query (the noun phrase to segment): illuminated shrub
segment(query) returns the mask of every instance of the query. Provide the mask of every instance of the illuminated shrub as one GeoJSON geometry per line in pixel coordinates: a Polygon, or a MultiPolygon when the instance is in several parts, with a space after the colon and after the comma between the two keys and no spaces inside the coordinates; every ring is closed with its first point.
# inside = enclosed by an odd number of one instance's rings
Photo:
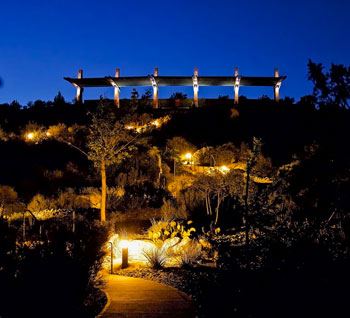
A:
{"type": "Polygon", "coordinates": [[[192,221],[183,221],[167,220],[161,219],[160,221],[152,220],[152,225],[147,232],[148,236],[155,244],[155,248],[147,251],[147,258],[152,267],[157,267],[160,260],[165,262],[169,265],[183,266],[188,267],[192,266],[202,258],[203,254],[203,247],[201,243],[193,238],[193,236],[196,230],[192,225],[192,221]]]}
{"type": "Polygon", "coordinates": [[[148,230],[148,237],[156,243],[160,241],[160,242],[164,242],[168,239],[178,238],[181,240],[185,238],[190,238],[193,232],[197,232],[195,228],[190,226],[192,223],[192,221],[186,221],[188,222],[180,221],[174,221],[176,220],[168,221],[163,219],[158,221],[154,220],[151,220],[152,226],[148,230]]]}
{"type": "Polygon", "coordinates": [[[47,198],[40,194],[36,194],[32,199],[27,206],[28,210],[29,210],[32,212],[39,212],[39,211],[51,209],[56,207],[55,202],[52,200],[48,198],[47,198]]]}
{"type": "Polygon", "coordinates": [[[168,250],[167,246],[164,245],[160,247],[156,246],[146,250],[144,250],[143,254],[147,260],[150,266],[155,269],[160,269],[164,267],[167,261],[168,257],[168,250]]]}
{"type": "Polygon", "coordinates": [[[194,265],[202,258],[203,254],[202,247],[200,243],[196,240],[190,240],[184,245],[179,249],[178,260],[179,258],[179,263],[181,267],[187,267],[185,268],[191,267],[194,265]]]}
{"type": "Polygon", "coordinates": [[[23,209],[23,204],[19,201],[17,192],[16,192],[12,187],[0,185],[0,215],[8,216],[23,209]]]}

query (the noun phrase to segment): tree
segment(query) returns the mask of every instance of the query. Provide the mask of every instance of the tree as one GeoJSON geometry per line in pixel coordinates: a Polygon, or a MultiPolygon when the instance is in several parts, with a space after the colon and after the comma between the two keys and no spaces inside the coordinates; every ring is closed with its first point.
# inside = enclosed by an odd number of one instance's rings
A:
{"type": "Polygon", "coordinates": [[[152,92],[150,89],[148,89],[143,93],[145,94],[142,94],[140,102],[141,106],[146,107],[144,108],[149,107],[151,106],[152,92]]]}
{"type": "Polygon", "coordinates": [[[246,162],[246,178],[245,187],[244,198],[245,214],[244,218],[245,230],[245,241],[247,246],[249,243],[249,232],[250,228],[249,219],[249,207],[248,203],[249,197],[249,190],[251,173],[254,166],[256,165],[259,154],[260,156],[262,143],[260,139],[254,137],[253,140],[253,147],[249,157],[248,158],[246,162]]]}
{"type": "Polygon", "coordinates": [[[323,106],[328,105],[340,107],[347,107],[349,106],[348,102],[350,98],[350,68],[340,64],[332,64],[329,71],[325,73],[323,63],[314,63],[311,59],[308,62],[308,79],[312,81],[314,85],[313,94],[317,101],[318,106],[323,106]]]}
{"type": "Polygon", "coordinates": [[[150,156],[151,157],[155,158],[156,162],[157,162],[158,174],[157,181],[157,185],[160,186],[161,184],[161,177],[163,173],[162,164],[162,160],[161,153],[158,147],[154,146],[148,152],[150,156]]]}
{"type": "Polygon", "coordinates": [[[183,100],[187,99],[187,94],[185,94],[180,92],[177,92],[173,93],[170,97],[170,99],[174,100],[179,99],[179,100],[183,100]]]}
{"type": "Polygon", "coordinates": [[[138,92],[134,87],[131,92],[131,107],[132,109],[136,109],[137,105],[138,107],[138,103],[139,93],[138,92]]]}
{"type": "Polygon", "coordinates": [[[59,107],[65,105],[66,103],[64,98],[60,91],[59,91],[55,97],[54,98],[54,102],[53,102],[55,106],[59,107]]]}
{"type": "Polygon", "coordinates": [[[210,175],[204,174],[198,176],[193,184],[193,188],[197,191],[202,194],[202,198],[204,198],[206,210],[206,214],[211,218],[214,210],[215,214],[214,219],[214,225],[218,225],[220,210],[221,206],[225,199],[229,195],[230,183],[229,184],[230,179],[225,175],[220,172],[216,172],[210,175]]]}
{"type": "Polygon", "coordinates": [[[167,139],[166,148],[166,152],[169,154],[173,161],[173,171],[175,176],[176,165],[176,162],[178,162],[181,160],[181,156],[187,153],[191,153],[192,154],[196,150],[195,146],[182,137],[174,137],[168,140],[167,139]]]}
{"type": "Polygon", "coordinates": [[[119,121],[110,114],[106,117],[103,113],[93,115],[91,123],[89,127],[89,133],[87,143],[88,152],[87,153],[88,159],[92,161],[97,169],[99,169],[101,177],[101,197],[100,216],[101,222],[105,222],[106,218],[107,181],[107,173],[106,171],[109,166],[121,163],[126,158],[131,155],[132,152],[135,148],[135,144],[139,134],[131,130],[126,129],[123,121],[119,121]]]}
{"type": "Polygon", "coordinates": [[[166,144],[167,151],[171,154],[171,156],[175,158],[179,158],[182,154],[189,152],[191,153],[195,151],[195,146],[182,137],[174,137],[170,139],[169,139],[166,144]]]}
{"type": "Polygon", "coordinates": [[[9,215],[14,212],[20,211],[23,207],[23,206],[19,200],[17,192],[12,188],[13,187],[1,185],[0,188],[0,218],[5,215],[9,215]]]}
{"type": "Polygon", "coordinates": [[[136,141],[140,135],[136,130],[128,129],[127,118],[118,120],[113,113],[110,113],[105,110],[100,110],[92,116],[91,122],[86,131],[85,127],[77,126],[67,127],[62,124],[49,127],[50,138],[54,138],[60,142],[62,142],[77,150],[88,159],[92,161],[95,167],[99,170],[101,178],[101,194],[100,217],[101,222],[106,222],[107,184],[107,168],[115,164],[119,164],[130,155],[135,148],[136,141]],[[80,138],[80,144],[78,141],[80,138]]]}

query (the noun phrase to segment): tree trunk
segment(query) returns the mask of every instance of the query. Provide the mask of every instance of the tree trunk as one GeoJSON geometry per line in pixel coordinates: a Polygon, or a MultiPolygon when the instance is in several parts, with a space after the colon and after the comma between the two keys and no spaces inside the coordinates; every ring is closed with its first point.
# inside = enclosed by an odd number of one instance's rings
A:
{"type": "Polygon", "coordinates": [[[212,215],[212,210],[211,203],[210,192],[208,192],[208,203],[209,211],[209,215],[212,215]]]}
{"type": "Polygon", "coordinates": [[[162,159],[160,154],[157,154],[157,163],[159,172],[158,175],[158,185],[160,188],[161,184],[161,177],[163,173],[162,166],[162,159]]]}
{"type": "Polygon", "coordinates": [[[210,215],[209,206],[208,199],[208,195],[206,192],[205,197],[206,209],[207,215],[210,215]]]}
{"type": "Polygon", "coordinates": [[[221,201],[221,197],[220,192],[218,192],[217,197],[217,204],[215,210],[216,215],[215,218],[215,223],[213,224],[217,225],[219,216],[219,212],[221,201]]]}
{"type": "Polygon", "coordinates": [[[250,168],[247,164],[247,170],[246,168],[247,176],[245,190],[245,194],[244,198],[245,204],[245,218],[244,216],[245,222],[245,241],[246,245],[249,245],[249,220],[248,222],[249,214],[248,198],[249,192],[250,173],[250,168]]]}
{"type": "Polygon", "coordinates": [[[100,214],[100,218],[101,222],[105,222],[106,220],[106,207],[107,191],[106,172],[106,167],[105,162],[103,159],[101,162],[101,199],[100,214]]]}

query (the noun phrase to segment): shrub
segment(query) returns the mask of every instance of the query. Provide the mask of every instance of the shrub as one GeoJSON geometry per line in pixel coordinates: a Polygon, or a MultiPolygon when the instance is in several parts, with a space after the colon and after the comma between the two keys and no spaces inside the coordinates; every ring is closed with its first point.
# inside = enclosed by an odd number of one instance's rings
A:
{"type": "MultiPolygon", "coordinates": [[[[0,247],[0,257],[8,255],[5,264],[10,262],[9,257],[13,257],[15,262],[10,266],[3,267],[4,271],[0,271],[0,293],[5,296],[0,304],[0,316],[20,317],[25,316],[46,317],[49,310],[56,309],[50,314],[54,317],[74,316],[79,317],[91,317],[91,304],[85,300],[97,299],[96,286],[98,279],[97,274],[100,268],[104,253],[101,248],[107,240],[108,236],[107,228],[99,224],[78,220],[75,233],[71,233],[70,224],[63,219],[57,220],[53,219],[45,221],[46,237],[40,244],[22,245],[17,245],[16,253],[3,253],[0,247]]],[[[9,244],[9,236],[6,224],[2,225],[0,219],[0,243],[2,239],[9,244]]],[[[1,247],[6,247],[1,243],[1,247]]]]}
{"type": "Polygon", "coordinates": [[[28,210],[29,210],[32,212],[39,212],[43,210],[48,210],[54,208],[56,208],[56,204],[54,200],[49,198],[47,198],[40,194],[36,194],[32,199],[27,206],[28,210]]]}
{"type": "Polygon", "coordinates": [[[163,242],[168,239],[172,239],[176,237],[181,240],[185,238],[190,238],[193,232],[197,232],[196,231],[195,227],[191,227],[192,221],[188,221],[186,222],[182,221],[168,220],[163,219],[157,220],[153,219],[151,222],[152,226],[148,230],[148,237],[155,242],[155,243],[159,241],[163,242]]]}
{"type": "Polygon", "coordinates": [[[0,216],[8,216],[16,212],[21,211],[22,211],[24,207],[23,203],[19,200],[17,192],[11,187],[10,186],[0,185],[0,216]]]}
{"type": "Polygon", "coordinates": [[[195,240],[191,241],[190,241],[179,249],[179,262],[181,267],[185,267],[186,268],[191,267],[196,263],[198,262],[202,255],[202,248],[200,244],[195,240]]]}
{"type": "Polygon", "coordinates": [[[154,269],[160,269],[164,267],[166,262],[168,258],[167,250],[168,248],[164,245],[160,247],[156,246],[147,250],[143,251],[143,254],[147,260],[150,266],[154,269]]]}

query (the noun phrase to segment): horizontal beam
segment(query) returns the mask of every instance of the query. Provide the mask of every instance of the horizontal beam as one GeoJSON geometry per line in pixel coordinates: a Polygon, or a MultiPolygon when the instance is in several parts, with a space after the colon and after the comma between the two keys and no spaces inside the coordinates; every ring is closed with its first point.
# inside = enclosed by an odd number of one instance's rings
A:
{"type": "MultiPolygon", "coordinates": [[[[81,87],[108,87],[116,85],[119,87],[151,86],[154,86],[150,81],[150,76],[143,76],[141,77],[118,77],[82,78],[73,78],[65,77],[64,79],[74,85],[81,87]]],[[[268,86],[273,87],[286,79],[286,76],[272,77],[242,76],[240,76],[240,86],[268,86]]],[[[227,86],[232,87],[236,80],[237,76],[198,76],[197,78],[199,86],[227,86]]],[[[193,76],[157,76],[156,78],[157,86],[193,86],[193,76]]]]}

